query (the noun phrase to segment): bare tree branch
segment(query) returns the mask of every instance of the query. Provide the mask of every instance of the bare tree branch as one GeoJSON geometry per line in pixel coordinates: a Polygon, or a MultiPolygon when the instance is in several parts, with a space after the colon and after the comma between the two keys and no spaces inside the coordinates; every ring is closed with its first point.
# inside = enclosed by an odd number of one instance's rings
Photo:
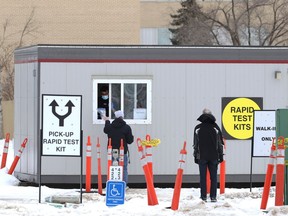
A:
{"type": "Polygon", "coordinates": [[[24,37],[28,35],[36,33],[38,29],[38,25],[36,24],[34,19],[35,13],[35,8],[33,8],[29,16],[26,21],[24,26],[21,32],[19,42],[18,47],[21,47],[23,44],[24,37]]]}
{"type": "Polygon", "coordinates": [[[38,26],[35,20],[35,9],[33,8],[31,12],[28,16],[24,23],[23,28],[20,29],[13,32],[8,32],[11,28],[12,24],[11,20],[6,19],[3,23],[0,35],[1,35],[0,40],[0,66],[1,64],[0,70],[1,80],[2,92],[0,92],[0,97],[3,97],[3,100],[13,100],[14,98],[14,50],[19,47],[23,46],[26,39],[37,34],[38,26]]]}
{"type": "MultiPolygon", "coordinates": [[[[201,19],[195,20],[202,23],[205,19],[205,24],[210,30],[210,34],[213,38],[213,44],[222,45],[229,45],[240,46],[244,45],[253,46],[257,45],[260,46],[275,46],[287,43],[288,25],[288,0],[234,0],[228,1],[216,0],[216,2],[205,8],[205,12],[201,7],[201,11],[197,15],[205,18],[201,19]]],[[[186,25],[187,28],[193,28],[193,25],[200,25],[194,22],[194,24],[186,25]]],[[[197,45],[202,45],[200,40],[197,45]]],[[[186,40],[185,35],[181,35],[186,40]]],[[[185,26],[185,22],[181,24],[185,26]]],[[[189,37],[188,33],[186,37],[189,37]]]]}

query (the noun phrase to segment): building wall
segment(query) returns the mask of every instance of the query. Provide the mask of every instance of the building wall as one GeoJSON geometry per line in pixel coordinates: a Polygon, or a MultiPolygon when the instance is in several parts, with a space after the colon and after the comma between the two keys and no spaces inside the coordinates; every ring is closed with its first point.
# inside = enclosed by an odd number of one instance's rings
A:
{"type": "Polygon", "coordinates": [[[141,1],[140,8],[140,14],[141,28],[157,28],[164,27],[168,28],[170,24],[171,20],[170,14],[175,14],[178,8],[182,5],[178,2],[154,1],[153,2],[149,1],[141,1]]]}
{"type": "Polygon", "coordinates": [[[9,21],[8,28],[8,33],[13,33],[14,37],[9,37],[9,40],[18,42],[19,38],[19,34],[14,33],[20,31],[27,21],[32,11],[34,10],[34,15],[31,26],[33,27],[30,36],[26,35],[25,44],[29,45],[34,44],[103,44],[107,45],[112,44],[141,44],[140,35],[141,28],[168,28],[171,20],[170,14],[175,12],[180,6],[179,1],[152,1],[130,0],[121,1],[113,0],[94,0],[72,1],[66,0],[60,1],[52,0],[48,1],[40,0],[30,0],[22,1],[12,0],[10,1],[0,0],[1,5],[0,22],[2,25],[6,20],[9,21]]]}
{"type": "MultiPolygon", "coordinates": [[[[92,0],[72,1],[66,0],[60,1],[52,0],[48,1],[40,0],[30,0],[22,1],[12,0],[10,1],[0,0],[1,6],[0,20],[4,23],[5,19],[9,21],[9,26],[8,30],[11,32],[19,31],[27,20],[33,8],[35,12],[33,23],[33,29],[26,44],[106,44],[104,45],[113,44],[141,44],[141,29],[150,28],[168,28],[171,21],[170,14],[175,14],[180,7],[180,0],[127,0],[123,1],[111,0],[92,0]]],[[[208,7],[212,4],[216,4],[214,0],[199,0],[198,3],[203,8],[208,7]]]]}
{"type": "Polygon", "coordinates": [[[83,0],[79,1],[61,0],[62,1],[52,0],[47,1],[41,0],[28,0],[24,1],[12,0],[10,1],[0,0],[1,6],[0,21],[9,20],[9,31],[15,31],[25,24],[33,8],[35,13],[33,26],[37,28],[32,31],[33,36],[29,37],[30,43],[37,44],[125,44],[139,44],[139,37],[140,21],[139,17],[140,9],[140,5],[139,0],[127,0],[123,1],[115,0],[83,0]]]}
{"type": "MultiPolygon", "coordinates": [[[[167,28],[169,27],[172,20],[170,15],[172,14],[176,14],[178,9],[181,7],[181,1],[177,0],[140,0],[140,15],[141,19],[140,20],[140,24],[141,28],[163,28],[163,27],[167,28]]],[[[216,0],[209,0],[207,1],[199,0],[198,3],[201,7],[206,7],[216,2],[214,1],[216,0]]]]}

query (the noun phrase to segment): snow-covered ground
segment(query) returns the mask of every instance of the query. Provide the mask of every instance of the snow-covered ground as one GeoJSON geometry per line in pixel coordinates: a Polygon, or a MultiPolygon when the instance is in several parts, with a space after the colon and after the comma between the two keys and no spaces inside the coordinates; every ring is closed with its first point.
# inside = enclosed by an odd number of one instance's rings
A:
{"type": "MultiPolygon", "coordinates": [[[[47,216],[58,215],[64,216],[67,215],[71,216],[75,215],[101,215],[110,216],[115,215],[128,216],[132,215],[167,216],[185,216],[189,215],[206,216],[214,215],[221,216],[254,216],[267,215],[280,216],[288,215],[288,206],[274,207],[275,198],[274,195],[275,187],[272,186],[266,211],[260,210],[262,192],[263,188],[252,188],[252,192],[247,188],[240,189],[230,188],[226,188],[225,193],[218,196],[218,202],[212,204],[209,200],[207,204],[199,199],[199,188],[186,188],[182,189],[179,203],[179,209],[174,211],[170,209],[173,195],[173,188],[156,188],[156,192],[159,204],[154,206],[149,206],[147,199],[147,190],[130,188],[126,191],[124,204],[113,207],[106,206],[106,197],[102,196],[97,193],[86,193],[83,189],[82,199],[82,203],[78,204],[56,204],[45,202],[46,198],[59,196],[66,197],[80,197],[79,189],[61,189],[51,188],[44,186],[41,187],[41,202],[39,203],[39,187],[18,186],[19,181],[12,175],[7,174],[8,168],[4,168],[0,170],[0,215],[38,216],[43,215],[47,216]]],[[[4,140],[0,142],[0,161],[1,161],[4,140]]],[[[10,155],[6,167],[10,167],[14,156],[10,155]]],[[[13,147],[9,149],[10,154],[13,150],[13,147]]]]}

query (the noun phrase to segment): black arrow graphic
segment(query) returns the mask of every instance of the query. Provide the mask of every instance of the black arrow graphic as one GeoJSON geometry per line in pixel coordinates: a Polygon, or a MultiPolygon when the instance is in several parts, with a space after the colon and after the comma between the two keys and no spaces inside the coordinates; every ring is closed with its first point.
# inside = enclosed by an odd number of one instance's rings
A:
{"type": "Polygon", "coordinates": [[[72,107],[75,107],[73,103],[69,100],[65,106],[69,108],[68,109],[67,113],[63,115],[59,115],[56,111],[56,107],[59,106],[57,102],[54,99],[49,106],[52,106],[52,112],[59,120],[59,126],[64,126],[64,119],[69,116],[72,112],[72,107]]]}

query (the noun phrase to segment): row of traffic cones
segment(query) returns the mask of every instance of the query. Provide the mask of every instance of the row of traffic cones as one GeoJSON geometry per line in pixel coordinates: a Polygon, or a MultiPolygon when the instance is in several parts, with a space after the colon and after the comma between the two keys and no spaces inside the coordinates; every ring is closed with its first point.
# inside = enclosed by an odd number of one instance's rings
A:
{"type": "MultiPolygon", "coordinates": [[[[92,153],[92,146],[90,137],[89,135],[87,139],[86,150],[86,185],[85,183],[86,189],[85,187],[87,193],[91,192],[91,171],[92,157],[91,159],[92,153]]],[[[96,147],[97,155],[98,173],[98,193],[101,195],[103,195],[102,184],[102,177],[101,162],[101,158],[100,145],[99,138],[97,138],[97,142],[96,147]]]]}
{"type": "MultiPolygon", "coordinates": [[[[144,143],[139,137],[137,140],[137,145],[141,163],[144,173],[147,186],[147,191],[148,205],[158,205],[158,200],[154,185],[153,172],[152,149],[152,145],[149,145],[150,140],[150,135],[146,135],[145,145],[143,147],[142,143],[144,143]]],[[[177,210],[179,206],[180,196],[182,184],[182,179],[184,170],[184,166],[186,162],[187,151],[186,150],[186,140],[180,152],[179,166],[178,167],[175,183],[171,206],[170,208],[173,210],[177,210]]],[[[86,155],[86,192],[90,192],[91,186],[91,143],[90,136],[88,136],[86,155]]],[[[98,190],[99,194],[102,194],[102,178],[101,169],[100,146],[99,138],[98,137],[96,146],[97,148],[98,172],[98,190]]],[[[223,161],[220,166],[220,193],[224,193],[225,187],[225,161],[223,161]]],[[[112,150],[111,139],[108,140],[107,157],[107,162],[108,168],[107,172],[108,176],[107,179],[109,180],[110,165],[112,167],[112,150]]],[[[119,165],[123,165],[123,155],[124,157],[123,141],[121,141],[121,147],[120,152],[119,165]]],[[[210,186],[209,185],[210,179],[207,179],[207,192],[209,193],[210,186]]],[[[159,140],[155,140],[159,144],[159,140]]],[[[209,177],[209,171],[207,175],[209,177]]]]}
{"type": "MultiPolygon", "coordinates": [[[[139,138],[138,137],[137,142],[138,150],[141,162],[144,172],[147,186],[148,204],[149,205],[157,205],[158,203],[157,196],[155,190],[153,181],[152,158],[151,146],[147,148],[148,145],[145,145],[146,149],[146,153],[145,155],[145,150],[141,144],[141,139],[139,138]],[[146,159],[149,158],[148,160],[146,159]]],[[[185,140],[183,147],[180,152],[179,166],[177,172],[172,200],[171,207],[168,207],[173,210],[177,210],[179,206],[180,196],[182,184],[182,179],[184,168],[184,166],[186,162],[187,151],[186,150],[186,142],[185,140]]],[[[224,193],[225,191],[225,180],[226,164],[225,159],[220,165],[220,194],[224,193]]],[[[208,192],[210,189],[210,176],[208,180],[207,178],[207,186],[208,192]]],[[[150,141],[150,137],[148,134],[146,137],[146,141],[150,141]]],[[[224,139],[224,149],[226,149],[226,144],[224,139]]],[[[208,172],[207,177],[209,173],[209,172],[207,171],[208,172]]]]}
{"type": "MultiPolygon", "coordinates": [[[[91,179],[92,159],[92,146],[90,137],[89,135],[87,139],[86,150],[86,192],[91,192],[91,179]]],[[[98,193],[103,196],[102,182],[102,178],[101,159],[100,142],[98,136],[97,141],[96,148],[97,154],[98,174],[98,193]]],[[[110,168],[112,165],[112,150],[111,139],[110,137],[108,141],[107,156],[107,180],[110,180],[110,168]]],[[[123,167],[124,163],[124,151],[123,140],[121,139],[120,151],[119,158],[119,166],[123,167]]]]}

